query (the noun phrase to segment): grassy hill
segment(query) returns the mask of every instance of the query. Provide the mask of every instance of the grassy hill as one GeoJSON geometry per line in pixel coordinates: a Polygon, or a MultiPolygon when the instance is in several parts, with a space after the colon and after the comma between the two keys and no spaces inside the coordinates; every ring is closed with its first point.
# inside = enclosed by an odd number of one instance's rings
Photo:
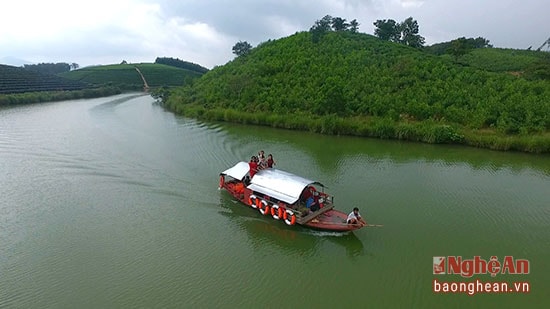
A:
{"type": "MultiPolygon", "coordinates": [[[[266,42],[253,49],[249,55],[239,57],[223,66],[215,68],[191,85],[171,91],[165,103],[170,109],[193,116],[316,131],[324,133],[362,135],[440,143],[455,142],[499,149],[516,149],[530,151],[550,151],[550,81],[542,79],[534,80],[501,72],[512,70],[522,70],[532,59],[522,62],[513,67],[498,67],[500,62],[496,60],[484,70],[481,64],[469,66],[457,64],[449,57],[434,55],[399,44],[387,42],[366,34],[343,32],[329,32],[317,43],[313,43],[310,32],[301,32],[286,38],[266,42]]],[[[475,51],[490,59],[491,51],[475,51]]]]}
{"type": "Polygon", "coordinates": [[[98,85],[112,85],[120,87],[124,89],[143,89],[143,82],[141,77],[137,71],[136,67],[140,70],[150,87],[171,86],[182,86],[186,81],[200,77],[202,74],[197,72],[160,64],[146,63],[138,64],[125,64],[111,65],[87,67],[72,71],[59,74],[62,76],[70,79],[98,85]]]}
{"type": "Polygon", "coordinates": [[[4,65],[0,65],[0,94],[8,94],[29,92],[52,91],[57,91],[80,90],[90,88],[89,84],[82,82],[68,79],[53,75],[42,74],[27,70],[22,68],[4,65]]]}

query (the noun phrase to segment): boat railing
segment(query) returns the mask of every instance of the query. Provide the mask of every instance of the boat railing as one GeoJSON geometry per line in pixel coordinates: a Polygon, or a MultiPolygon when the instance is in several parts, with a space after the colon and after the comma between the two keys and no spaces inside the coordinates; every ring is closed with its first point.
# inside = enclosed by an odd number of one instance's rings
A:
{"type": "Polygon", "coordinates": [[[334,208],[334,205],[331,203],[330,205],[326,205],[318,210],[309,214],[304,217],[299,217],[297,218],[297,222],[300,224],[304,224],[310,221],[328,211],[334,208]]]}

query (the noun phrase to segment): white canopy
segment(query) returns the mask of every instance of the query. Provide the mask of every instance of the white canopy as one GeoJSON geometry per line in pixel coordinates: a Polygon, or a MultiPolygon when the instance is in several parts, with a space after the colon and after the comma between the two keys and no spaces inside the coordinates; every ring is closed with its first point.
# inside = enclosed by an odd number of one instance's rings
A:
{"type": "MultiPolygon", "coordinates": [[[[308,179],[280,170],[272,168],[267,168],[257,172],[251,180],[250,184],[247,188],[259,193],[265,194],[271,197],[289,204],[293,204],[299,199],[302,192],[308,185],[315,184],[323,186],[321,183],[308,179]]],[[[240,161],[234,166],[222,172],[221,175],[227,175],[238,180],[242,180],[249,172],[249,163],[240,161]]]]}
{"type": "Polygon", "coordinates": [[[270,168],[266,168],[268,169],[261,170],[252,178],[251,183],[248,188],[254,191],[265,194],[269,196],[289,204],[293,204],[299,199],[302,192],[308,185],[313,184],[323,185],[319,183],[281,170],[270,168]]]}
{"type": "Polygon", "coordinates": [[[239,162],[234,166],[228,169],[221,173],[221,175],[227,175],[241,181],[244,177],[249,171],[249,164],[243,161],[239,162]]]}

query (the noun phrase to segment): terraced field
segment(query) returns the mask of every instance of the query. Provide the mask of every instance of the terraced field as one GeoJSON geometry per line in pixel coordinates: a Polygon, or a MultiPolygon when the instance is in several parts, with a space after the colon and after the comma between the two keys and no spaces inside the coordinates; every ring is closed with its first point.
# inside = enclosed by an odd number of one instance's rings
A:
{"type": "Polygon", "coordinates": [[[57,91],[80,90],[90,88],[89,84],[84,82],[65,78],[59,76],[36,73],[22,68],[4,65],[0,65],[0,94],[8,94],[30,92],[53,91],[57,91]]]}
{"type": "Polygon", "coordinates": [[[184,84],[187,79],[198,78],[203,75],[197,72],[165,65],[159,64],[150,64],[140,64],[136,65],[140,70],[151,87],[166,86],[180,86],[184,84]]]}
{"type": "Polygon", "coordinates": [[[88,67],[60,74],[60,76],[75,80],[98,85],[109,85],[118,86],[122,88],[139,88],[143,87],[143,82],[139,74],[136,69],[136,66],[140,70],[150,87],[171,86],[180,86],[184,84],[186,80],[200,77],[201,74],[193,71],[182,69],[160,64],[145,63],[139,64],[125,64],[88,67]]]}

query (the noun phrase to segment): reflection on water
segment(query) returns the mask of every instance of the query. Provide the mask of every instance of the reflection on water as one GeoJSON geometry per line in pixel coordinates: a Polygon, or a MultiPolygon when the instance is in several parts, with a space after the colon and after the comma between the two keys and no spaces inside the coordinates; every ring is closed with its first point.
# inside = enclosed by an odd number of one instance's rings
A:
{"type": "Polygon", "coordinates": [[[313,133],[272,129],[267,127],[253,126],[223,123],[219,125],[228,132],[229,136],[241,140],[262,140],[266,145],[275,144],[286,144],[299,149],[315,160],[317,164],[327,172],[334,172],[337,167],[334,163],[345,159],[354,158],[367,161],[374,160],[387,160],[394,163],[401,163],[421,161],[434,162],[446,165],[466,164],[475,170],[486,170],[497,171],[503,168],[509,169],[516,173],[526,169],[534,169],[545,175],[550,175],[550,156],[511,152],[502,152],[455,145],[439,145],[425,144],[401,141],[342,136],[327,136],[313,133]]]}
{"type": "Polygon", "coordinates": [[[301,256],[311,256],[319,254],[319,248],[322,243],[327,241],[344,248],[349,257],[357,257],[365,254],[362,241],[352,232],[343,233],[322,231],[310,229],[300,226],[288,226],[282,221],[273,220],[270,216],[261,215],[258,211],[247,206],[233,199],[229,193],[222,191],[220,194],[220,214],[231,219],[232,223],[237,225],[248,234],[251,243],[255,250],[265,250],[264,246],[276,246],[280,250],[286,251],[290,254],[297,254],[301,256]]]}

